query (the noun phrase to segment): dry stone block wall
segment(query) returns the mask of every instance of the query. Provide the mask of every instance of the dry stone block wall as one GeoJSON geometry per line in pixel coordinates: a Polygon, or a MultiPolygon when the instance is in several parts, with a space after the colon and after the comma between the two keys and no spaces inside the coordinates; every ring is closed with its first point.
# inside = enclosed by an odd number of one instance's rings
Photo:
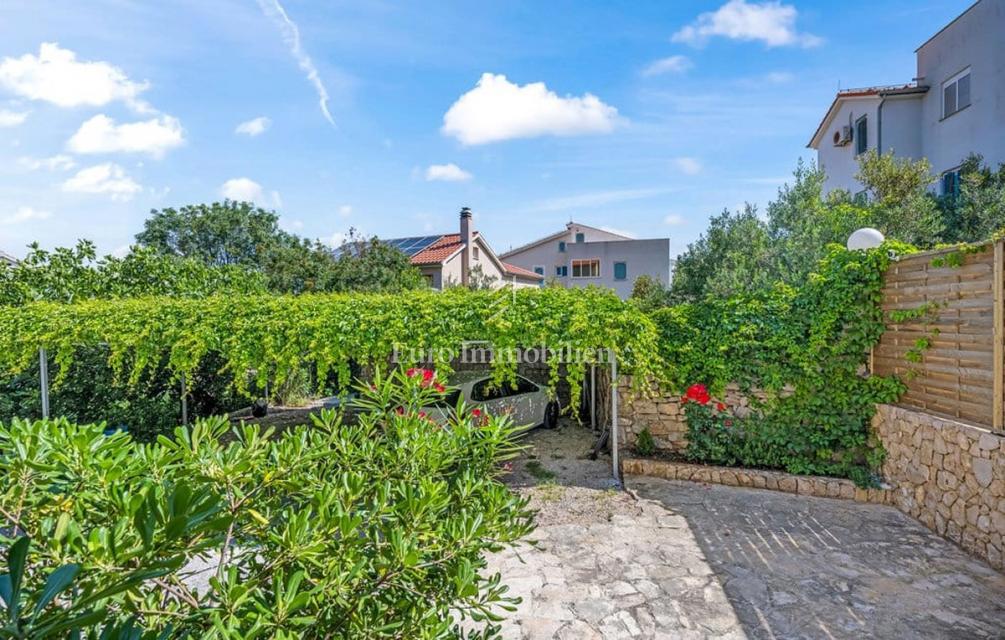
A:
{"type": "Polygon", "coordinates": [[[1005,438],[985,429],[898,406],[880,405],[872,425],[888,453],[882,473],[892,488],[893,504],[938,533],[952,540],[970,552],[985,559],[996,569],[1005,569],[1005,438]]]}
{"type": "MultiPolygon", "coordinates": [[[[868,496],[867,501],[891,504],[998,569],[1005,569],[1005,437],[983,428],[899,406],[879,405],[871,426],[888,453],[881,472],[889,490],[868,496]]],[[[625,380],[619,387],[619,442],[621,448],[631,452],[640,433],[648,428],[659,450],[681,453],[687,446],[687,425],[680,396],[639,397],[625,380]]],[[[672,469],[674,478],[714,482],[711,471],[696,471],[685,465],[632,461],[634,466],[630,472],[665,477],[672,469]]],[[[732,384],[720,398],[736,416],[750,413],[750,399],[732,384]]],[[[822,491],[806,491],[813,495],[827,495],[830,486],[822,491]]],[[[735,478],[735,472],[716,477],[735,478]]]]}
{"type": "MultiPolygon", "coordinates": [[[[631,377],[625,377],[619,383],[619,440],[620,448],[633,449],[639,434],[647,428],[654,439],[657,449],[665,451],[682,452],[687,446],[687,424],[680,396],[667,394],[663,392],[648,398],[639,396],[631,387],[631,377]]],[[[743,393],[738,386],[730,384],[715,400],[723,402],[731,413],[739,417],[746,417],[751,411],[750,403],[752,396],[764,400],[763,394],[755,393],[748,395],[743,393]]]]}

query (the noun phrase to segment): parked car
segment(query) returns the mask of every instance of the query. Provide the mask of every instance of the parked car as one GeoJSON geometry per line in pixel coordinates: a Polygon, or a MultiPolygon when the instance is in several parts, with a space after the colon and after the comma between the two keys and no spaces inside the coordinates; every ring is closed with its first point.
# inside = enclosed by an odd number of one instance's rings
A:
{"type": "Polygon", "coordinates": [[[449,387],[451,388],[442,401],[428,411],[434,419],[446,421],[450,411],[457,406],[458,399],[462,397],[466,405],[492,415],[509,415],[514,424],[524,426],[528,429],[541,425],[550,429],[557,425],[559,413],[559,406],[556,400],[550,400],[545,388],[521,376],[517,376],[515,387],[508,383],[495,386],[490,373],[480,372],[461,372],[451,377],[449,387]]]}

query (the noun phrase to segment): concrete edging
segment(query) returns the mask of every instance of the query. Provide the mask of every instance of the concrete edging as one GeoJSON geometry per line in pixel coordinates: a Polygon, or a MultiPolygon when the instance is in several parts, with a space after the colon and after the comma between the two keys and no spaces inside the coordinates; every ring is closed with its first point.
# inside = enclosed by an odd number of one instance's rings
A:
{"type": "Polygon", "coordinates": [[[770,490],[802,495],[850,500],[894,506],[894,496],[892,490],[881,488],[860,488],[852,480],[830,477],[797,475],[776,471],[742,468],[713,466],[655,459],[627,457],[622,460],[621,467],[622,474],[642,475],[670,480],[681,480],[770,490]]]}

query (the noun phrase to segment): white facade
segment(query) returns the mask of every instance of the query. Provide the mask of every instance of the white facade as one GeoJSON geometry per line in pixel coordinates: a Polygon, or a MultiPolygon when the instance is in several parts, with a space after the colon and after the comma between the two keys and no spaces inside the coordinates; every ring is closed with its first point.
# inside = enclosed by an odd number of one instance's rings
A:
{"type": "MultiPolygon", "coordinates": [[[[875,150],[913,159],[928,158],[935,176],[941,178],[954,172],[971,152],[982,155],[986,164],[995,167],[1005,161],[1005,0],[980,0],[916,50],[916,78],[912,83],[893,87],[873,87],[839,92],[809,144],[818,153],[818,165],[826,172],[825,191],[844,189],[854,194],[863,188],[853,177],[858,172],[857,156],[864,150],[875,150]],[[866,130],[866,136],[859,135],[860,127],[866,130]]],[[[941,180],[936,189],[941,193],[944,187],[941,180]]]]}
{"type": "Polygon", "coordinates": [[[641,275],[650,275],[665,286],[669,286],[670,272],[670,247],[668,238],[652,239],[635,239],[579,223],[569,222],[564,230],[502,254],[502,260],[527,270],[537,272],[553,282],[558,282],[566,287],[583,287],[591,285],[611,288],[623,299],[630,296],[635,279],[641,275]]]}

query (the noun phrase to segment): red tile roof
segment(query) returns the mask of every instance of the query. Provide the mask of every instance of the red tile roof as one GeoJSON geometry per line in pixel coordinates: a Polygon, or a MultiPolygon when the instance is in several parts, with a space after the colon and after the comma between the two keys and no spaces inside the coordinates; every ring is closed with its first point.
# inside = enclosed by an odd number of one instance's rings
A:
{"type": "Polygon", "coordinates": [[[427,265],[440,264],[451,256],[463,246],[460,238],[460,234],[449,234],[441,237],[421,251],[412,256],[410,262],[414,265],[427,265]]]}
{"type": "Polygon", "coordinates": [[[535,272],[504,262],[502,262],[507,274],[510,275],[514,275],[524,277],[528,277],[536,279],[543,279],[544,276],[535,272]]]}
{"type": "MultiPolygon", "coordinates": [[[[412,265],[424,266],[441,264],[461,249],[463,245],[460,234],[448,234],[442,236],[424,249],[411,257],[410,261],[412,265]]],[[[499,261],[507,275],[542,280],[545,276],[511,264],[499,261]]],[[[478,237],[479,233],[475,231],[475,237],[478,237]]]]}

